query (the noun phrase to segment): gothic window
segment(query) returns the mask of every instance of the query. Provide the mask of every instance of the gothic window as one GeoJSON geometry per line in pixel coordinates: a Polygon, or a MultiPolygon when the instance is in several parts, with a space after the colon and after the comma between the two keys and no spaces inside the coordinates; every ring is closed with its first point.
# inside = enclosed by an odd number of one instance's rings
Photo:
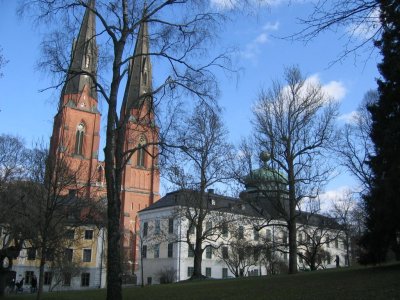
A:
{"type": "Polygon", "coordinates": [[[76,134],[75,147],[75,154],[80,155],[84,154],[83,153],[83,145],[84,139],[85,127],[83,123],[80,123],[77,128],[76,134]]]}
{"type": "Polygon", "coordinates": [[[86,55],[85,58],[85,67],[86,69],[89,68],[90,64],[90,55],[86,55]]]}
{"type": "Polygon", "coordinates": [[[145,167],[145,150],[143,146],[146,144],[146,140],[144,136],[143,135],[140,139],[138,146],[137,155],[137,166],[140,167],[145,167]]]}
{"type": "Polygon", "coordinates": [[[103,180],[103,167],[100,165],[97,170],[97,182],[100,184],[102,184],[103,180]]]}
{"type": "Polygon", "coordinates": [[[146,85],[147,85],[147,72],[144,72],[143,77],[143,84],[146,85]]]}

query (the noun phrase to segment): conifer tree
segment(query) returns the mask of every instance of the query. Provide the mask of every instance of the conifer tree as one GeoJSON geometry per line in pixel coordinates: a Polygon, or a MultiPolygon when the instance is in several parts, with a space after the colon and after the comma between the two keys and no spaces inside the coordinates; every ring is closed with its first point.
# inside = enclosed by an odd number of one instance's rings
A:
{"type": "Polygon", "coordinates": [[[396,260],[400,260],[400,220],[399,216],[400,210],[400,126],[400,2],[392,0],[380,0],[380,7],[381,13],[380,18],[383,31],[381,39],[375,44],[380,50],[384,60],[377,66],[382,77],[377,80],[379,96],[379,101],[369,107],[372,117],[372,125],[371,138],[375,147],[375,155],[371,157],[370,164],[373,174],[372,187],[369,193],[364,197],[367,214],[367,231],[362,242],[367,249],[366,256],[362,258],[367,262],[377,263],[386,259],[387,250],[392,249],[396,256],[396,260]]]}

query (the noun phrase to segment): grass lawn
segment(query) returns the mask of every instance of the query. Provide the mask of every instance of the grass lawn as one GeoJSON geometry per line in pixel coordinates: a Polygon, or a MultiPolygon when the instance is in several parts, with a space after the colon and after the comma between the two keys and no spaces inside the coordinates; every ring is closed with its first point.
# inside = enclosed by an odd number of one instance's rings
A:
{"type": "MultiPolygon", "coordinates": [[[[125,288],[123,292],[125,300],[136,299],[208,299],[244,299],[248,300],[259,299],[320,299],[324,300],[331,299],[360,299],[364,300],[373,299],[400,299],[400,264],[393,264],[377,267],[366,267],[346,268],[302,273],[294,275],[285,275],[222,280],[211,280],[163,285],[148,286],[144,288],[125,288]]],[[[53,299],[62,300],[66,299],[79,300],[105,299],[105,290],[91,290],[75,292],[60,292],[44,293],[43,300],[53,299]]],[[[34,295],[12,295],[10,299],[34,299],[34,295]]]]}

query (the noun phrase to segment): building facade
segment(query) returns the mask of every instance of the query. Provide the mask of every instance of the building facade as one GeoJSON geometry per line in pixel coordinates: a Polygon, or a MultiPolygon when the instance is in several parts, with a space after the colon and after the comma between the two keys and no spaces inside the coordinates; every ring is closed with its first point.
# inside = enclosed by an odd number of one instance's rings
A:
{"type": "MultiPolygon", "coordinates": [[[[105,261],[106,241],[106,229],[89,224],[84,226],[72,227],[66,231],[69,235],[65,237],[65,248],[57,250],[47,256],[44,274],[44,291],[48,291],[75,290],[93,288],[104,288],[106,284],[106,265],[105,261]],[[56,253],[60,251],[63,253],[56,253]]],[[[13,270],[16,282],[23,280],[23,286],[24,290],[30,290],[32,283],[33,276],[39,277],[39,268],[40,260],[37,249],[29,246],[29,242],[26,242],[26,248],[21,251],[19,257],[14,261],[13,270]]]]}
{"type": "MultiPolygon", "coordinates": [[[[58,108],[54,121],[50,145],[50,155],[62,158],[71,170],[77,173],[78,187],[66,188],[63,194],[77,196],[106,201],[106,185],[103,161],[99,160],[101,124],[101,114],[99,110],[99,98],[97,90],[98,50],[96,39],[96,31],[95,0],[88,0],[78,35],[73,43],[68,74],[60,96],[58,108]]],[[[147,24],[143,23],[139,28],[134,51],[130,63],[121,113],[121,118],[128,118],[124,150],[136,149],[123,171],[121,198],[121,225],[124,275],[133,275],[137,267],[137,257],[136,232],[139,226],[137,212],[159,200],[159,173],[157,164],[158,146],[158,129],[155,123],[151,93],[152,89],[152,68],[149,53],[149,36],[147,24]]],[[[81,276],[71,277],[71,284],[62,284],[56,289],[87,287],[103,287],[105,283],[104,272],[104,240],[98,237],[91,246],[76,242],[72,250],[82,268],[81,276]],[[91,261],[78,260],[79,253],[88,257],[90,251],[91,261]]],[[[23,277],[28,285],[33,272],[38,275],[36,259],[29,260],[25,249],[12,268],[16,273],[17,279],[23,277]]],[[[104,229],[95,236],[104,236],[104,229]]]]}
{"type": "MultiPolygon", "coordinates": [[[[50,147],[52,156],[63,155],[64,159],[68,161],[71,168],[80,170],[78,180],[83,188],[85,196],[93,198],[106,198],[106,186],[104,172],[104,162],[99,160],[99,154],[101,115],[98,109],[97,76],[97,69],[98,53],[96,41],[96,18],[92,10],[95,4],[95,0],[90,0],[84,16],[78,36],[73,46],[72,55],[68,76],[61,94],[58,111],[55,117],[50,147]]],[[[130,63],[129,72],[121,112],[121,117],[128,116],[127,130],[124,145],[125,150],[137,149],[134,154],[124,168],[123,173],[121,197],[121,208],[122,212],[121,227],[123,231],[124,267],[125,272],[132,274],[137,267],[135,233],[138,227],[137,222],[137,212],[153,203],[159,199],[159,174],[157,166],[158,147],[154,144],[158,141],[158,130],[155,124],[152,108],[152,96],[143,96],[152,91],[152,70],[149,52],[149,35],[146,22],[139,29],[132,61],[130,63]]]]}
{"type": "MultiPolygon", "coordinates": [[[[212,226],[217,231],[212,238],[204,241],[204,248],[202,264],[202,274],[207,277],[219,279],[242,276],[259,276],[274,273],[285,272],[288,261],[287,231],[283,221],[270,219],[269,224],[265,224],[265,220],[259,218],[248,204],[240,199],[227,197],[206,192],[207,201],[213,208],[205,220],[205,229],[212,222],[222,222],[216,216],[223,208],[226,219],[220,226],[212,226]]],[[[139,217],[141,224],[141,255],[138,279],[139,283],[150,284],[156,284],[164,282],[166,277],[175,282],[189,279],[193,271],[193,252],[189,249],[185,234],[189,227],[188,221],[181,212],[186,209],[189,204],[181,197],[186,191],[177,191],[166,195],[156,203],[139,212],[139,217]]],[[[345,261],[345,249],[342,236],[338,228],[324,227],[320,232],[316,219],[324,220],[324,216],[313,216],[313,223],[306,224],[298,223],[298,270],[308,270],[314,258],[316,269],[327,268],[332,268],[336,266],[335,258],[338,256],[342,266],[345,261]]],[[[195,231],[190,233],[190,242],[194,244],[195,231]]]]}

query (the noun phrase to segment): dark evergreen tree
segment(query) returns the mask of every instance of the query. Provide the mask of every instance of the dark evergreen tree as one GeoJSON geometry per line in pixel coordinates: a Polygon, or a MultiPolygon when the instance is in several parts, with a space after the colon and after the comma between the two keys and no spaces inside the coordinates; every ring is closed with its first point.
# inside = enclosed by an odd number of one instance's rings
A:
{"type": "Polygon", "coordinates": [[[365,254],[362,258],[364,262],[377,263],[386,260],[388,250],[392,250],[396,256],[396,260],[400,260],[400,2],[396,0],[380,0],[380,18],[383,31],[381,39],[375,44],[380,50],[384,60],[377,66],[382,77],[377,80],[379,96],[379,101],[369,107],[372,117],[372,125],[371,138],[375,147],[375,155],[371,157],[370,164],[373,174],[372,188],[368,194],[364,197],[367,214],[367,231],[362,241],[366,249],[365,254]]]}

